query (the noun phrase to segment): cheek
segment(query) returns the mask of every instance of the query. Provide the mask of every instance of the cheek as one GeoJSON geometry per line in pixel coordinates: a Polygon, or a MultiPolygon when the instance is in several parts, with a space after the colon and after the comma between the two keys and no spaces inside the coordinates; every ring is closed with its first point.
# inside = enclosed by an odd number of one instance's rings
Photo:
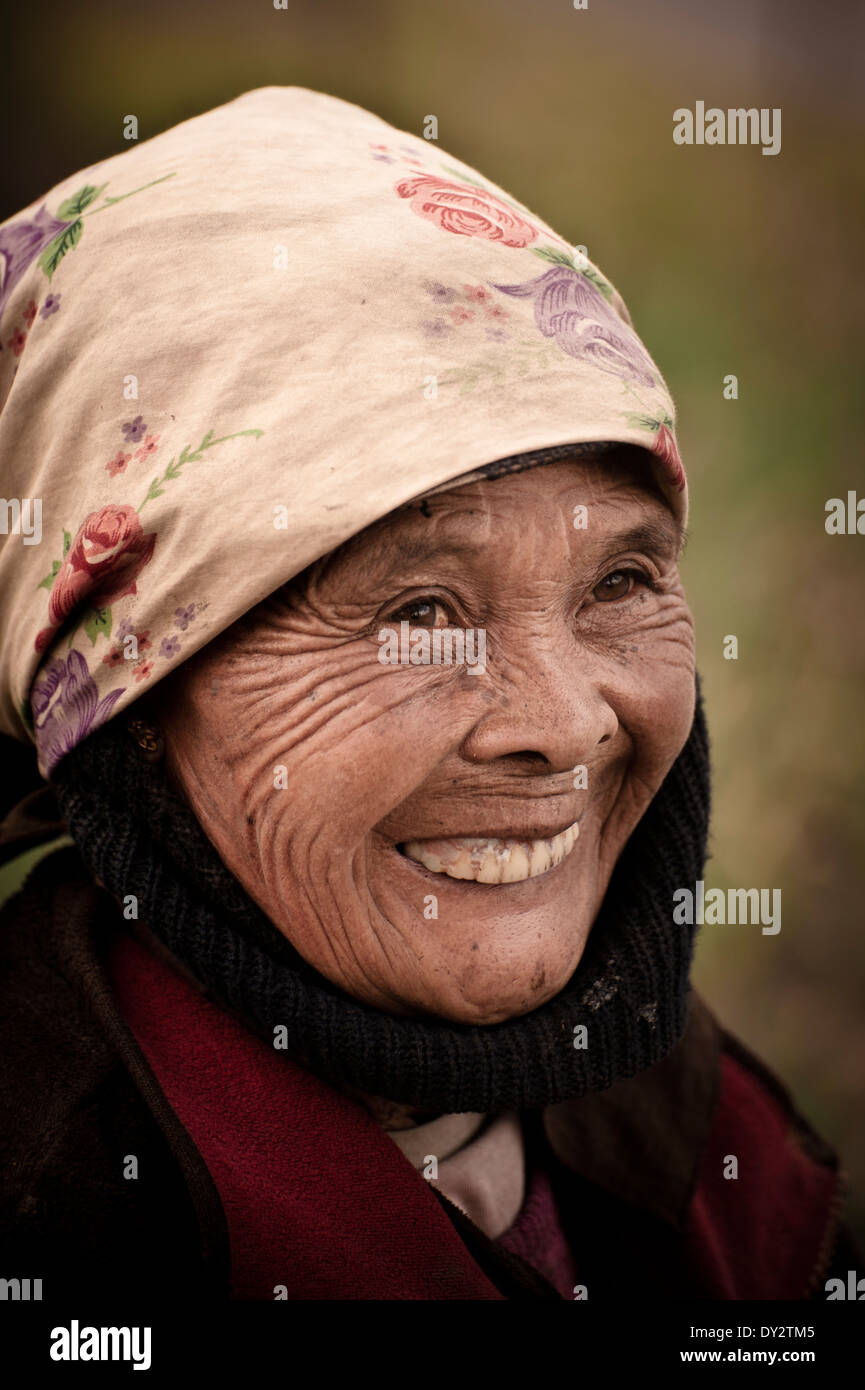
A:
{"type": "Polygon", "coordinates": [[[476,679],[459,673],[383,667],[367,643],[348,643],[332,651],[290,651],[284,639],[278,659],[268,641],[249,641],[225,657],[202,663],[186,687],[176,730],[180,767],[210,822],[235,829],[236,841],[228,848],[233,859],[251,853],[269,880],[289,862],[307,878],[332,874],[334,855],[344,859],[416,786],[421,785],[477,718],[486,698],[476,679]]]}
{"type": "Polygon", "coordinates": [[[629,677],[624,684],[619,716],[633,739],[637,764],[644,775],[651,768],[655,774],[653,781],[661,781],[686,742],[693,720],[695,705],[695,647],[692,615],[682,595],[664,596],[652,617],[630,644],[632,651],[628,666],[629,677]]]}

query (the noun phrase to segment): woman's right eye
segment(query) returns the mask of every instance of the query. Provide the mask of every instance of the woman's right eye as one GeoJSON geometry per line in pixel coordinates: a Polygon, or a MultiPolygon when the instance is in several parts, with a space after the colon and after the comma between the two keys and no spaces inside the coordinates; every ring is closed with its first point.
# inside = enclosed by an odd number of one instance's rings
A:
{"type": "Polygon", "coordinates": [[[413,627],[443,627],[454,626],[443,603],[439,599],[426,598],[411,601],[390,615],[389,621],[394,622],[408,621],[413,627]],[[443,621],[437,621],[440,615],[443,621]]]}

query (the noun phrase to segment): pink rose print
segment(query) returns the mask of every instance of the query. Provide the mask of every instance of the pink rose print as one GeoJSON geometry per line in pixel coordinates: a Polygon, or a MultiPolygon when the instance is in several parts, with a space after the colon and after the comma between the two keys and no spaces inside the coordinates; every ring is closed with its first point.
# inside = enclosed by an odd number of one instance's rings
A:
{"type": "Polygon", "coordinates": [[[19,328],[8,341],[8,345],[12,350],[15,356],[20,356],[27,339],[27,334],[24,330],[19,328]]]}
{"type": "Polygon", "coordinates": [[[137,682],[148,678],[153,670],[153,661],[147,661],[136,666],[134,670],[134,675],[137,682]]]}
{"type": "Polygon", "coordinates": [[[400,197],[410,199],[412,210],[451,233],[495,241],[511,247],[523,248],[538,238],[538,230],[518,212],[484,189],[443,179],[434,175],[426,174],[401,179],[394,187],[400,197]]]}
{"type": "Polygon", "coordinates": [[[50,592],[49,607],[49,626],[41,631],[36,638],[35,649],[41,651],[72,610],[87,597],[93,604],[103,606],[124,595],[136,593],[136,580],[142,569],[151,560],[156,540],[156,532],[144,534],[138,516],[131,506],[108,505],[88,515],[81,524],[58,571],[50,592]]]}
{"type": "Polygon", "coordinates": [[[662,424],[659,429],[657,437],[652,451],[663,461],[667,468],[672,482],[678,489],[683,490],[685,486],[685,474],[675,439],[669,428],[662,424]]]}
{"type": "Polygon", "coordinates": [[[34,301],[31,300],[23,314],[24,320],[28,328],[31,327],[36,316],[37,311],[37,307],[34,301]]]}

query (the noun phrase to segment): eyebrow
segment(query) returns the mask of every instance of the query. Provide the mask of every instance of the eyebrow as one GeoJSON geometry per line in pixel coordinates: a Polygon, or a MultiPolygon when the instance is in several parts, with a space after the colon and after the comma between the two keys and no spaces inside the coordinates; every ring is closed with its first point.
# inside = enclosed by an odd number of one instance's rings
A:
{"type": "Polygon", "coordinates": [[[680,523],[671,516],[668,518],[644,521],[631,528],[613,535],[609,539],[609,546],[614,549],[636,549],[652,552],[661,557],[676,561],[681,558],[687,541],[687,533],[680,523]]]}

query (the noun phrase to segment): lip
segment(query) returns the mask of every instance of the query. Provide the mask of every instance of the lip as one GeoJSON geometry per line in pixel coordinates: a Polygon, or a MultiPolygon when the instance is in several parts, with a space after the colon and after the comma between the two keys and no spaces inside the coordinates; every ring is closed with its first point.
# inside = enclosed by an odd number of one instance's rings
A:
{"type": "Polygon", "coordinates": [[[511,840],[518,842],[551,839],[561,834],[575,824],[581,824],[584,812],[579,815],[550,827],[543,827],[536,824],[531,826],[486,828],[482,830],[464,830],[445,832],[423,837],[409,834],[393,845],[402,854],[402,845],[416,840],[420,843],[453,839],[511,840]]]}

